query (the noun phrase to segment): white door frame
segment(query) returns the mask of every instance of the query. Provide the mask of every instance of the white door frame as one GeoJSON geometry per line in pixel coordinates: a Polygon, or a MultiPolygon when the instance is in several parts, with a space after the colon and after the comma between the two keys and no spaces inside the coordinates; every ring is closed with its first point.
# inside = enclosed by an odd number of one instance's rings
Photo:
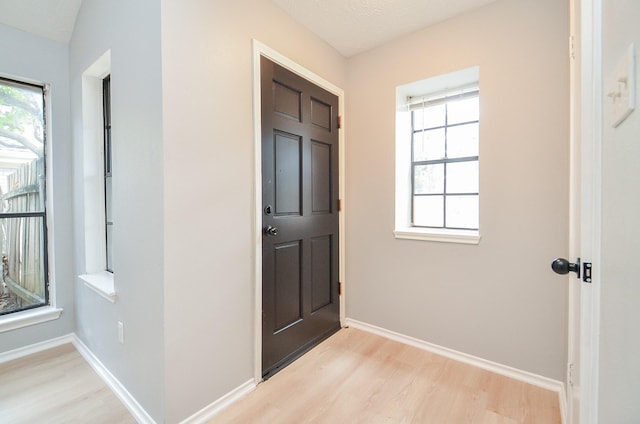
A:
{"type": "MultiPolygon", "coordinates": [[[[344,90],[338,87],[257,40],[253,39],[253,110],[254,132],[254,219],[254,319],[254,380],[257,385],[262,379],[262,236],[262,198],[261,145],[261,108],[260,57],[263,56],[310,81],[320,87],[338,96],[340,116],[344,117],[344,90]]],[[[339,276],[340,282],[344,283],[345,279],[345,163],[344,118],[339,133],[339,197],[341,201],[341,211],[339,211],[339,276]]],[[[340,324],[344,327],[345,317],[345,293],[343,289],[340,299],[340,324]]]]}
{"type": "Polygon", "coordinates": [[[581,52],[580,74],[581,78],[581,174],[581,255],[583,260],[594,264],[592,271],[592,284],[582,283],[580,306],[580,420],[580,424],[598,423],[598,407],[600,298],[601,232],[601,182],[602,106],[603,102],[602,83],[602,0],[580,0],[581,52]]]}
{"type": "MultiPolygon", "coordinates": [[[[569,208],[570,212],[569,235],[569,261],[575,261],[581,254],[580,222],[581,216],[581,125],[580,121],[581,113],[581,65],[580,61],[582,56],[580,49],[581,36],[580,32],[580,0],[570,0],[570,147],[570,195],[569,208]]],[[[580,356],[579,342],[580,320],[580,293],[582,281],[571,274],[566,279],[568,286],[568,335],[567,366],[565,384],[565,407],[560,409],[566,414],[566,424],[578,424],[579,395],[580,387],[579,372],[580,356]]]]}

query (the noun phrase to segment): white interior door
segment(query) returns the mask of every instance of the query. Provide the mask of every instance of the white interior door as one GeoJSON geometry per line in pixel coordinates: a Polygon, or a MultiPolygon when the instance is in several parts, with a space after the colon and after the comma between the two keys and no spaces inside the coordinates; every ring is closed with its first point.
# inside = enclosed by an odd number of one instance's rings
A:
{"type": "Polygon", "coordinates": [[[602,0],[581,0],[580,12],[581,50],[581,138],[581,213],[580,246],[582,257],[593,263],[591,284],[582,283],[580,290],[580,341],[579,394],[580,404],[579,423],[598,423],[598,378],[599,356],[600,296],[601,203],[601,152],[603,119],[602,114],[603,97],[602,88],[602,0]]]}
{"type": "Polygon", "coordinates": [[[601,0],[571,0],[571,70],[570,81],[571,99],[570,234],[569,254],[572,262],[576,264],[580,275],[569,273],[569,326],[567,382],[567,407],[568,422],[572,424],[597,423],[598,342],[599,314],[599,277],[598,268],[600,253],[600,165],[601,155],[600,151],[602,118],[601,63],[601,0]],[[590,268],[585,269],[585,263],[594,265],[590,268]],[[590,274],[590,279],[585,277],[585,271],[590,274]]]}
{"type": "Polygon", "coordinates": [[[571,195],[570,256],[575,262],[580,257],[580,279],[573,274],[569,278],[569,327],[567,384],[568,422],[572,424],[597,423],[598,351],[598,337],[600,301],[599,292],[601,181],[602,97],[601,44],[601,0],[571,0],[571,30],[573,42],[571,72],[571,195]],[[587,268],[585,264],[594,264],[587,268]]]}

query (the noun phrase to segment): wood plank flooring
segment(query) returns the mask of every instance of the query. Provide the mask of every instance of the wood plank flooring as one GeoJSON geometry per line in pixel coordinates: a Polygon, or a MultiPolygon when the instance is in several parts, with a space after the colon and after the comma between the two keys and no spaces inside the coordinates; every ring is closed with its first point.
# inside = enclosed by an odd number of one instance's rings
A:
{"type": "MultiPolygon", "coordinates": [[[[492,373],[355,329],[346,328],[341,330],[267,381],[261,384],[251,393],[210,420],[210,424],[300,424],[304,423],[327,424],[406,424],[410,423],[431,424],[515,424],[560,424],[558,397],[555,393],[492,373]]],[[[127,424],[136,422],[126,409],[75,349],[69,344],[0,365],[0,422],[14,424],[67,423],[127,424]]]]}
{"type": "Polygon", "coordinates": [[[42,423],[53,424],[63,423],[68,424],[127,424],[136,422],[125,407],[71,344],[65,345],[2,364],[0,364],[0,423],[15,424],[38,424],[42,423]]]}
{"type": "Polygon", "coordinates": [[[539,388],[355,329],[345,328],[325,341],[285,369],[257,387],[254,391],[213,418],[209,423],[245,424],[356,423],[376,424],[381,423],[460,424],[464,423],[495,424],[499,423],[560,424],[559,400],[556,393],[539,388]]]}

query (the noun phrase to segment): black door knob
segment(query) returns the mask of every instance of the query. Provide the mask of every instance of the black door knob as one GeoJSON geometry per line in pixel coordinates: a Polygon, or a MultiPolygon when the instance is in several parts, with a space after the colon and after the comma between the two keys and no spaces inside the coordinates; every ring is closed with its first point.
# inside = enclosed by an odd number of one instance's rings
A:
{"type": "Polygon", "coordinates": [[[572,263],[567,260],[563,258],[556,258],[551,262],[551,267],[553,271],[559,274],[566,274],[570,272],[576,272],[578,279],[580,276],[580,259],[578,258],[576,263],[572,263]]]}

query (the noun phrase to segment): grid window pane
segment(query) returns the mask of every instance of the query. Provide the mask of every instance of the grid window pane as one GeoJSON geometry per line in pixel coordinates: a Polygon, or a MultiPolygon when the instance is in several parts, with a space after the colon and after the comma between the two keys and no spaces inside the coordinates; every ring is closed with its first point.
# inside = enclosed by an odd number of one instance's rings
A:
{"type": "Polygon", "coordinates": [[[0,315],[39,306],[45,305],[48,299],[45,276],[44,246],[45,246],[43,230],[44,226],[44,217],[20,217],[18,218],[6,218],[0,219],[0,247],[2,251],[2,283],[0,289],[0,315]]]}
{"type": "Polygon", "coordinates": [[[444,223],[444,196],[413,196],[413,225],[417,226],[434,227],[443,227],[444,223]]]}
{"type": "Polygon", "coordinates": [[[414,166],[414,194],[439,194],[444,193],[444,164],[435,164],[433,165],[418,165],[414,166]]]}
{"type": "Polygon", "coordinates": [[[43,95],[41,87],[35,87],[4,80],[0,80],[0,142],[0,193],[2,201],[1,209],[3,213],[36,212],[44,212],[45,175],[44,164],[44,138],[43,95]]]}
{"type": "Polygon", "coordinates": [[[479,97],[475,97],[454,101],[447,102],[447,124],[450,125],[459,123],[479,120],[479,97]]]}
{"type": "Polygon", "coordinates": [[[413,161],[424,161],[428,160],[441,159],[445,157],[445,131],[443,127],[439,129],[431,130],[414,133],[413,144],[413,161]]]}
{"type": "Polygon", "coordinates": [[[113,223],[112,210],[112,176],[105,176],[105,199],[106,219],[107,223],[113,223]]]}
{"type": "Polygon", "coordinates": [[[478,161],[471,161],[467,162],[447,163],[446,177],[447,187],[446,189],[447,193],[478,193],[479,189],[478,172],[478,161]]]}
{"type": "Polygon", "coordinates": [[[113,225],[109,224],[106,227],[106,253],[107,257],[106,270],[112,272],[113,272],[113,258],[112,260],[113,248],[112,235],[113,225]]]}
{"type": "Polygon", "coordinates": [[[418,130],[428,128],[440,127],[445,125],[445,115],[446,111],[445,104],[437,105],[419,109],[413,111],[413,126],[414,130],[418,130]]]}
{"type": "Polygon", "coordinates": [[[448,228],[479,229],[479,195],[472,195],[470,196],[447,196],[446,213],[446,224],[448,228]]]}
{"type": "Polygon", "coordinates": [[[457,126],[447,128],[447,158],[475,157],[479,155],[479,124],[477,123],[457,126]]]}
{"type": "Polygon", "coordinates": [[[467,91],[463,94],[456,93],[454,89],[445,97],[435,98],[430,102],[426,102],[421,110],[419,104],[414,104],[412,112],[412,225],[437,228],[468,229],[478,229],[479,217],[479,100],[478,91],[467,91]]]}

